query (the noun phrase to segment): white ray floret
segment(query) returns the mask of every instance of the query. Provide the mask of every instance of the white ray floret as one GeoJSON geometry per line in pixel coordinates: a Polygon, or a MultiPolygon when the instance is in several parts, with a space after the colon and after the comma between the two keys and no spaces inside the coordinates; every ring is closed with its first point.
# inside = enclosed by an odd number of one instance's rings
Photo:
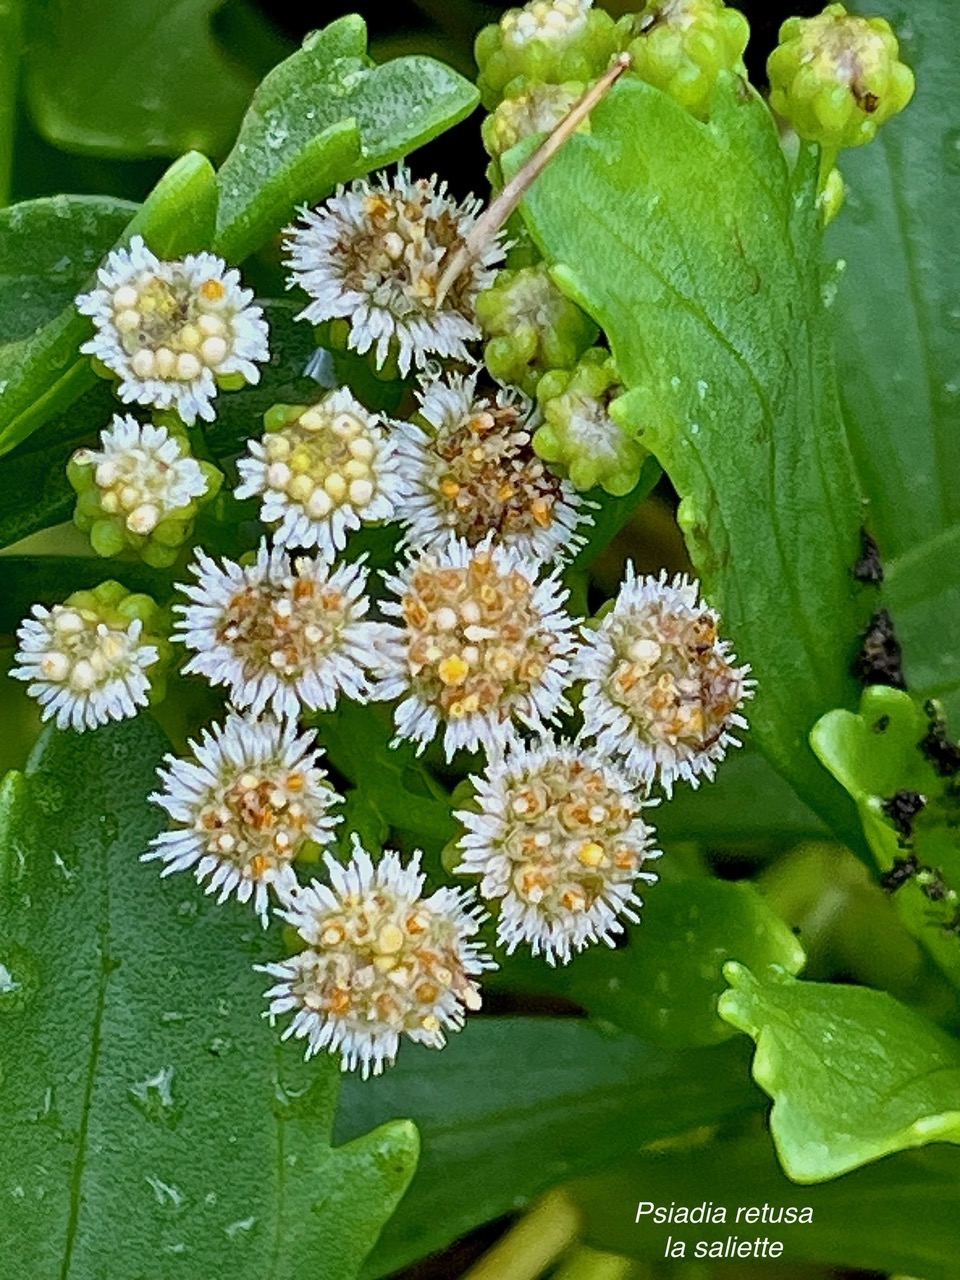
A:
{"type": "Polygon", "coordinates": [[[359,1070],[363,1078],[380,1073],[395,1060],[402,1036],[432,1048],[443,1048],[446,1032],[460,1030],[467,1011],[481,1007],[478,976],[495,965],[475,938],[484,917],[471,891],[442,887],[425,898],[419,851],[404,866],[398,853],[387,849],[376,865],[355,835],[353,856],[346,866],[326,855],[329,885],[315,881],[292,896],[279,914],[298,931],[307,948],[282,962],[260,967],[277,981],[266,993],[271,1018],[293,1012],[293,1017],[283,1034],[305,1040],[307,1058],[325,1049],[341,1056],[343,1070],[359,1070]]]}
{"type": "Polygon", "coordinates": [[[728,746],[740,744],[732,731],[748,727],[739,709],[753,691],[748,666],[736,666],[727,641],[718,638],[718,615],[699,599],[697,584],[680,575],[668,582],[667,574],[637,578],[628,564],[625,581],[612,608],[594,629],[584,628],[584,644],[577,657],[576,672],[586,681],[581,705],[584,739],[593,740],[601,753],[620,757],[641,783],[648,785],[657,778],[669,796],[677,778],[697,785],[701,778],[711,779],[728,746]]]}
{"type": "Polygon", "coordinates": [[[542,953],[549,964],[568,963],[573,953],[599,941],[614,947],[616,935],[623,932],[621,917],[636,923],[642,900],[636,892],[637,884],[658,878],[645,865],[661,855],[653,846],[654,831],[642,818],[643,802],[626,771],[586,748],[546,738],[529,746],[514,742],[505,756],[492,760],[482,776],[471,778],[476,793],[470,807],[455,814],[466,829],[458,844],[463,856],[456,872],[482,876],[479,891],[484,900],[499,901],[498,940],[511,953],[521,944],[529,945],[534,956],[542,953]]]}
{"type": "Polygon", "coordinates": [[[249,456],[237,461],[242,482],[237,491],[237,498],[262,497],[261,520],[274,528],[273,539],[276,546],[317,547],[321,556],[331,561],[345,547],[348,533],[365,524],[393,519],[404,491],[394,447],[379,418],[362,407],[347,388],[341,388],[301,411],[280,427],[248,443],[249,456]]]}
{"type": "Polygon", "coordinates": [[[209,485],[198,461],[186,452],[184,443],[170,435],[166,427],[150,423],[142,424],[130,415],[115,415],[110,427],[101,432],[101,449],[79,449],[72,455],[75,466],[92,466],[101,509],[109,515],[123,514],[126,528],[137,534],[149,534],[167,516],[206,494],[209,485]]]}
{"type": "Polygon", "coordinates": [[[161,261],[137,235],[127,247],[113,250],[99,270],[97,287],[76,299],[80,312],[93,318],[95,335],[80,350],[95,357],[119,379],[118,393],[123,402],[174,410],[186,424],[215,420],[213,402],[220,381],[258,383],[259,365],[269,359],[267,326],[261,308],[252,305],[253,291],[241,287],[239,273],[214,254],[203,252],[172,261],[161,261]]]}
{"type": "Polygon", "coordinates": [[[442,728],[447,759],[459,749],[496,751],[518,724],[540,731],[560,713],[571,711],[563,692],[570,681],[570,657],[576,645],[572,633],[575,622],[562,608],[568,592],[561,588],[556,572],[537,583],[537,567],[514,552],[491,545],[489,539],[474,549],[452,537],[445,552],[414,556],[400,573],[385,580],[398,600],[382,603],[384,613],[399,620],[388,632],[381,671],[373,696],[401,700],[394,714],[398,738],[413,739],[421,751],[442,728]]]}
{"type": "Polygon", "coordinates": [[[33,606],[31,617],[24,620],[17,632],[19,646],[11,676],[28,682],[27,693],[41,704],[43,720],[54,718],[58,728],[71,728],[80,731],[136,715],[138,710],[147,705],[151,681],[146,670],[159,659],[158,647],[142,640],[143,622],[136,617],[124,625],[110,625],[93,610],[67,605],[33,606]]]}
{"type": "Polygon", "coordinates": [[[193,569],[197,582],[180,586],[191,602],[173,607],[181,616],[174,637],[194,652],[183,670],[204,675],[212,684],[227,686],[233,704],[256,715],[268,707],[278,716],[296,717],[302,709],[331,710],[341,695],[362,701],[369,694],[368,670],[379,664],[378,639],[386,625],[367,621],[366,571],[360,562],[331,568],[322,561],[303,556],[292,560],[285,552],[262,545],[253,563],[242,565],[226,559],[219,564],[200,549],[193,569]]]}
{"type": "Polygon", "coordinates": [[[341,799],[326,779],[313,731],[298,734],[295,721],[281,721],[269,715],[259,720],[230,713],[224,723],[202,731],[200,742],[191,742],[192,760],[167,755],[158,775],[163,788],[149,798],[167,812],[174,829],[158,834],[141,860],[162,860],[162,875],[190,869],[209,894],[217,891],[219,904],[233,894],[243,904],[251,900],[265,927],[268,922],[269,888],[284,896],[298,887],[293,862],[310,841],[324,848],[332,842],[339,817],[330,810],[341,799]]]}
{"type": "Polygon", "coordinates": [[[378,367],[393,353],[404,376],[413,364],[422,367],[431,355],[461,359],[467,357],[467,343],[482,337],[473,310],[477,293],[490,285],[504,252],[497,237],[466,267],[438,305],[438,286],[447,257],[459,248],[476,221],[482,203],[472,198],[458,204],[435,178],[414,181],[402,166],[394,176],[382,175],[375,184],[361,178],[314,210],[303,209],[300,223],[287,229],[291,283],[301,286],[312,299],[299,316],[315,324],[342,317],[350,324],[349,347],[361,354],[373,349],[378,367]]]}
{"type": "Polygon", "coordinates": [[[546,563],[572,555],[583,541],[575,532],[580,523],[590,521],[572,484],[551,472],[533,450],[531,440],[537,421],[529,400],[520,393],[503,390],[488,394],[477,392],[476,379],[455,375],[428,381],[420,393],[420,415],[426,426],[410,421],[394,425],[402,474],[409,492],[401,512],[406,541],[417,550],[441,550],[447,546],[451,532],[474,546],[490,534],[498,544],[515,549],[519,554],[546,563]]]}

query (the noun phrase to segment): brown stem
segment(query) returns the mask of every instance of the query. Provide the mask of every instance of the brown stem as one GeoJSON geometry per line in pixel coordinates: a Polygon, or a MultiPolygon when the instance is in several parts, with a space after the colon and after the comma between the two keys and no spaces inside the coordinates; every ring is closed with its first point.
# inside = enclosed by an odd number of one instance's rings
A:
{"type": "Polygon", "coordinates": [[[450,289],[462,272],[480,255],[487,244],[506,222],[526,192],[552,157],[576,130],[632,61],[629,54],[621,53],[611,63],[607,70],[581,97],[488,206],[453,254],[443,271],[437,286],[435,305],[439,308],[450,289]]]}

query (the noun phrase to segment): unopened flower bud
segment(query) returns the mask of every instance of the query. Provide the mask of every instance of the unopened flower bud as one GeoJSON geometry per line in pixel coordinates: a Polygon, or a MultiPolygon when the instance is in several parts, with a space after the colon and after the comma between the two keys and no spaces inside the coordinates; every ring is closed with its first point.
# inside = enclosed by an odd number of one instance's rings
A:
{"type": "Polygon", "coordinates": [[[552,369],[568,369],[597,338],[597,327],[576,304],[564,296],[551,279],[546,267],[540,266],[501,271],[492,286],[477,296],[476,312],[486,337],[485,362],[492,375],[501,382],[518,385],[532,396],[542,373],[552,369]]]}
{"type": "Polygon", "coordinates": [[[576,488],[582,491],[600,484],[609,494],[620,495],[629,492],[637,482],[647,451],[610,416],[609,405],[621,389],[612,358],[601,348],[593,348],[584,355],[574,369],[553,370],[542,377],[537,387],[537,399],[545,419],[534,435],[534,448],[541,457],[562,469],[576,488]]]}
{"type": "Polygon", "coordinates": [[[899,44],[888,22],[881,18],[865,18],[847,13],[842,4],[829,4],[819,16],[807,19],[791,18],[780,27],[780,43],[767,60],[771,106],[804,140],[816,142],[831,150],[870,142],[881,124],[906,106],[915,92],[913,71],[899,60],[899,44]]]}
{"type": "Polygon", "coordinates": [[[479,86],[484,104],[492,109],[501,98],[507,85],[519,77],[552,84],[562,84],[567,81],[590,81],[601,75],[620,46],[619,33],[613,19],[605,11],[592,8],[592,0],[532,0],[521,8],[508,10],[497,23],[484,28],[477,37],[475,55],[480,71],[479,86]]]}
{"type": "Polygon", "coordinates": [[[643,79],[659,88],[697,116],[706,116],[710,98],[719,75],[726,71],[746,75],[742,57],[749,37],[748,21],[739,10],[725,5],[722,0],[652,0],[629,22],[628,30],[633,37],[627,47],[633,61],[633,70],[643,79]]]}
{"type": "MultiPolygon", "coordinates": [[[[520,79],[510,84],[503,99],[497,107],[483,122],[481,128],[483,142],[488,154],[496,160],[527,136],[551,132],[583,94],[585,86],[582,82],[570,82],[555,84],[520,79]]],[[[580,129],[589,130],[589,121],[585,121],[580,129]]]]}

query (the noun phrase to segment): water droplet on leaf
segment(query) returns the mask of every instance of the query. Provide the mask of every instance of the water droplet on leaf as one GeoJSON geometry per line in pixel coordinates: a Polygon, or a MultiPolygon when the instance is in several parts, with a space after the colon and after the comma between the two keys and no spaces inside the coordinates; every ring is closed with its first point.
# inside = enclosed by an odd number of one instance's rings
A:
{"type": "Polygon", "coordinates": [[[171,1066],[165,1066],[155,1073],[129,1086],[128,1093],[131,1100],[146,1117],[172,1127],[178,1123],[180,1110],[176,1104],[173,1092],[173,1080],[176,1070],[171,1066]]]}

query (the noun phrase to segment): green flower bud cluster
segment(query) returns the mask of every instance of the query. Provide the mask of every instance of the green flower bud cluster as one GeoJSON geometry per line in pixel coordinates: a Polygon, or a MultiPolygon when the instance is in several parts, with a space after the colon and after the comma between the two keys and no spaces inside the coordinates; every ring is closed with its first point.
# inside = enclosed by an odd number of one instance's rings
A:
{"type": "Polygon", "coordinates": [[[583,491],[598,485],[612,495],[625,495],[636,485],[647,452],[641,444],[627,435],[609,413],[609,405],[621,389],[612,356],[602,348],[591,348],[572,369],[550,371],[541,378],[537,388],[537,400],[545,420],[534,434],[533,445],[538,455],[564,472],[577,489],[583,491]]]}
{"type": "Polygon", "coordinates": [[[829,152],[870,142],[881,124],[908,105],[915,88],[913,72],[899,60],[899,44],[888,22],[881,18],[864,18],[847,13],[842,3],[829,4],[819,16],[809,19],[791,18],[781,26],[778,46],[767,60],[771,106],[805,140],[819,143],[829,152]]]}
{"type": "Polygon", "coordinates": [[[485,362],[492,376],[502,382],[517,385],[533,397],[542,374],[549,370],[569,368],[596,340],[599,330],[589,317],[557,288],[543,264],[499,272],[493,285],[476,298],[476,314],[486,336],[485,362]]]}
{"type": "Polygon", "coordinates": [[[161,607],[149,594],[131,591],[121,583],[110,579],[93,588],[74,591],[63,602],[63,607],[77,610],[83,615],[113,630],[125,630],[133,620],[139,620],[142,624],[140,644],[157,646],[158,660],[149,667],[150,686],[148,695],[150,703],[154,705],[162,701],[166,691],[166,677],[175,655],[169,636],[171,621],[168,610],[161,607]]]}
{"type": "Polygon", "coordinates": [[[484,105],[492,110],[511,83],[521,77],[529,81],[557,84],[573,81],[588,82],[603,74],[612,56],[620,50],[621,38],[617,25],[607,12],[592,8],[592,0],[532,0],[521,8],[508,10],[497,23],[483,28],[476,39],[475,56],[481,73],[478,83],[484,105]]]}
{"type": "Polygon", "coordinates": [[[131,418],[115,418],[114,425],[101,434],[102,449],[78,449],[67,463],[66,476],[77,494],[73,523],[89,536],[94,552],[103,557],[113,557],[131,549],[150,566],[161,569],[174,563],[184,544],[190,540],[196,515],[218,492],[225,477],[214,464],[193,458],[187,432],[175,414],[158,414],[158,423],[141,425],[131,418]]]}
{"type": "Polygon", "coordinates": [[[644,80],[662,90],[691,112],[701,118],[707,115],[711,96],[720,74],[728,71],[746,76],[743,55],[749,36],[749,26],[743,14],[719,0],[650,0],[639,14],[625,21],[630,40],[626,48],[633,61],[632,70],[644,80]]]}
{"type": "MultiPolygon", "coordinates": [[[[548,133],[558,124],[582,95],[586,86],[581,82],[571,81],[560,84],[532,82],[520,77],[509,85],[503,99],[493,112],[484,119],[481,128],[483,143],[488,154],[496,160],[524,138],[535,134],[548,133]]],[[[587,120],[580,129],[590,129],[587,120]]]]}

